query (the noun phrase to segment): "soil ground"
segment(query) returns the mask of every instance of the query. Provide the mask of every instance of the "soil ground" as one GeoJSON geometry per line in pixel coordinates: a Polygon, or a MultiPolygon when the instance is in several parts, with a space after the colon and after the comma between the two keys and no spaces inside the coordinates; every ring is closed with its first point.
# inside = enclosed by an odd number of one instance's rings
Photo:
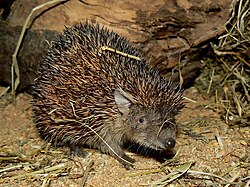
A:
{"type": "MultiPolygon", "coordinates": [[[[167,184],[167,186],[225,186],[227,182],[234,182],[229,186],[249,186],[250,174],[249,168],[250,154],[249,144],[250,134],[250,129],[246,127],[244,128],[230,127],[221,120],[218,114],[210,109],[211,104],[209,100],[204,100],[194,87],[185,91],[185,96],[196,101],[196,103],[187,101],[186,106],[178,117],[179,128],[178,133],[177,144],[174,151],[179,153],[174,159],[166,161],[167,165],[163,167],[161,163],[150,157],[146,157],[138,154],[128,153],[132,158],[136,159],[135,168],[130,170],[123,168],[115,159],[96,150],[87,149],[89,154],[85,157],[72,157],[67,148],[56,148],[48,144],[39,137],[31,116],[32,107],[30,103],[31,96],[24,94],[18,94],[15,106],[12,104],[4,105],[5,99],[1,97],[0,118],[0,186],[75,186],[99,187],[114,186],[152,186],[157,181],[166,177],[168,173],[175,171],[179,166],[192,163],[185,174],[167,184]],[[222,177],[227,180],[225,180],[210,176],[213,174],[222,177]],[[199,176],[197,172],[204,172],[205,174],[199,176]]],[[[1,93],[6,88],[0,88],[1,93]]]]}

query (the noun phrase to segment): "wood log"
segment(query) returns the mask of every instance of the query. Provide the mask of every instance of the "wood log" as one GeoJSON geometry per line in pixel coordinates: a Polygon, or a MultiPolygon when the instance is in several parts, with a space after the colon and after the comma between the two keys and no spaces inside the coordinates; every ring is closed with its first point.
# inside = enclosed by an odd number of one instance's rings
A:
{"type": "MultiPolygon", "coordinates": [[[[120,1],[96,0],[71,0],[49,9],[43,9],[36,13],[34,17],[35,19],[30,28],[32,32],[37,33],[36,29],[55,30],[62,30],[65,25],[71,26],[80,21],[84,22],[87,20],[98,23],[126,37],[143,51],[148,62],[153,68],[159,69],[162,74],[168,76],[173,75],[175,81],[179,81],[179,70],[181,70],[185,86],[193,81],[198,74],[200,67],[200,63],[198,63],[202,56],[206,55],[208,45],[210,40],[215,38],[224,32],[224,26],[230,16],[230,8],[233,0],[225,0],[221,1],[213,0],[204,0],[200,1],[194,0],[176,0],[160,1],[150,0],[146,1],[140,0],[136,1],[132,0],[120,1]]],[[[31,4],[29,0],[19,0],[13,4],[11,13],[8,19],[9,24],[15,26],[24,24],[25,19],[34,7],[46,1],[47,0],[34,0],[31,4]]],[[[27,62],[23,62],[19,63],[20,69],[31,68],[26,64],[31,61],[34,63],[32,67],[36,66],[41,60],[40,58],[42,50],[40,50],[39,55],[34,61],[27,59],[27,62]]],[[[38,36],[38,42],[33,44],[33,47],[23,45],[22,50],[31,51],[40,47],[42,37],[38,36]]],[[[22,76],[21,84],[20,88],[27,86],[26,83],[22,83],[25,76],[22,76]]],[[[33,75],[24,80],[31,79],[27,82],[33,81],[33,75]]],[[[33,70],[25,73],[35,73],[35,67],[33,70]]],[[[18,57],[21,58],[22,54],[21,52],[18,57]]],[[[11,68],[5,66],[6,70],[11,68]]],[[[29,41],[28,36],[25,40],[29,41]]]]}
{"type": "MultiPolygon", "coordinates": [[[[22,44],[21,49],[18,56],[18,60],[20,72],[20,78],[21,80],[19,85],[18,90],[23,90],[29,87],[30,83],[36,78],[37,74],[37,68],[38,64],[42,61],[42,57],[46,51],[48,45],[48,41],[52,41],[56,37],[57,33],[55,31],[43,30],[37,30],[35,31],[28,31],[24,40],[22,44]]],[[[4,86],[11,86],[11,76],[12,56],[15,50],[22,28],[19,26],[13,27],[0,22],[0,84],[4,86]]]]}

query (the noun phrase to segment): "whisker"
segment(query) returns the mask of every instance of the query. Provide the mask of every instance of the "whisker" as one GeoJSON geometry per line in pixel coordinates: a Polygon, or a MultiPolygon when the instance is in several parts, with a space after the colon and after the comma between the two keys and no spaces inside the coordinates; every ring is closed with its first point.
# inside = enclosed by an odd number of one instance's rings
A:
{"type": "Polygon", "coordinates": [[[165,123],[170,122],[172,125],[173,123],[169,120],[172,118],[169,118],[163,122],[159,129],[158,134],[157,132],[157,137],[159,137],[159,135],[165,123]]]}

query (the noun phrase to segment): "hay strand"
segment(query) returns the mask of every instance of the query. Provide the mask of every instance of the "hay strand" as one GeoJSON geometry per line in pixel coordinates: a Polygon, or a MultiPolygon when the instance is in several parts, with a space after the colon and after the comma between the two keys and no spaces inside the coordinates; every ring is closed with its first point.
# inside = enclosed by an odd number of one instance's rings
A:
{"type": "Polygon", "coordinates": [[[30,23],[31,18],[36,11],[40,9],[45,7],[54,5],[55,4],[68,1],[69,0],[53,0],[48,2],[47,2],[37,6],[34,8],[32,10],[25,21],[16,47],[14,52],[12,56],[11,76],[12,84],[12,102],[15,103],[15,93],[17,88],[20,83],[20,75],[18,63],[17,58],[18,53],[20,49],[20,47],[25,36],[26,29],[28,28],[28,24],[30,23]]]}

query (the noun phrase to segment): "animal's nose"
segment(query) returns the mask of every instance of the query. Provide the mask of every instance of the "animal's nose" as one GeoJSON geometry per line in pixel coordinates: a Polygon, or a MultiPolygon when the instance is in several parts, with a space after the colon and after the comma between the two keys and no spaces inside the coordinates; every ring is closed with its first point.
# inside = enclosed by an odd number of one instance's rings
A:
{"type": "Polygon", "coordinates": [[[169,148],[174,148],[176,143],[175,139],[171,138],[167,138],[165,142],[166,147],[169,148]]]}

